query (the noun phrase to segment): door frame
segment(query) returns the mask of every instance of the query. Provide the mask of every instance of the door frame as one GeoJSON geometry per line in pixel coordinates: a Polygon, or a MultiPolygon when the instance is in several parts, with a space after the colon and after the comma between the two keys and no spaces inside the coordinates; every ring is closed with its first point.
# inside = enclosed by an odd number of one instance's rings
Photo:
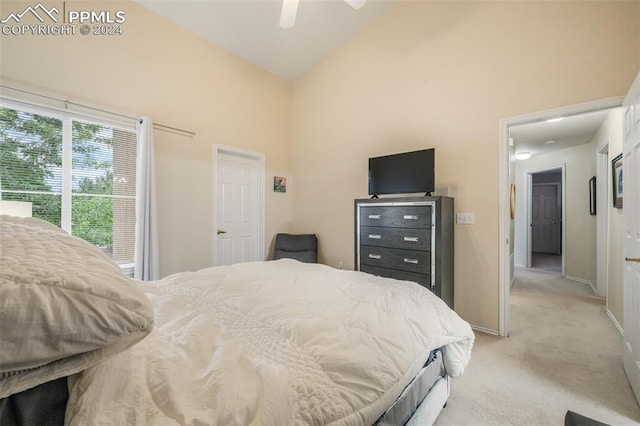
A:
{"type": "Polygon", "coordinates": [[[237,157],[248,158],[256,162],[257,168],[257,189],[256,194],[257,200],[257,251],[259,260],[265,260],[265,184],[266,180],[265,175],[265,154],[220,144],[213,144],[213,173],[212,180],[213,184],[212,213],[212,265],[217,266],[217,234],[215,231],[217,227],[218,178],[218,160],[220,154],[232,155],[237,157]]]}
{"type": "Polygon", "coordinates": [[[547,167],[541,169],[529,170],[525,172],[527,175],[525,192],[526,190],[525,199],[526,223],[527,229],[525,246],[527,251],[526,256],[526,268],[532,268],[532,232],[531,226],[533,213],[532,213],[533,175],[539,173],[557,170],[561,172],[561,183],[544,183],[549,185],[553,184],[559,186],[561,194],[561,231],[560,235],[561,241],[561,275],[565,276],[566,235],[566,218],[565,214],[566,210],[566,163],[562,162],[560,165],[547,167]]]}
{"type": "Polygon", "coordinates": [[[511,282],[510,248],[513,242],[509,239],[512,221],[510,214],[510,170],[513,166],[514,159],[510,158],[509,143],[509,127],[516,125],[545,120],[561,116],[580,114],[603,109],[618,107],[622,105],[623,97],[613,97],[546,110],[499,119],[498,157],[499,173],[498,185],[499,201],[499,235],[498,239],[499,247],[499,326],[498,332],[500,336],[509,336],[509,310],[511,282]]]}
{"type": "Polygon", "coordinates": [[[610,174],[609,149],[610,140],[608,136],[596,149],[596,242],[600,242],[603,244],[596,244],[596,294],[606,299],[607,311],[609,302],[608,295],[609,234],[609,199],[610,195],[609,188],[610,184],[609,179],[610,174]]]}

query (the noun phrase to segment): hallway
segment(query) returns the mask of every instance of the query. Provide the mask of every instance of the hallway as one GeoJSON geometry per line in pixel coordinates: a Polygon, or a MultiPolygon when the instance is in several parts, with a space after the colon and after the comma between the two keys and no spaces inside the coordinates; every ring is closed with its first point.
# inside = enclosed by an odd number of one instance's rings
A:
{"type": "Polygon", "coordinates": [[[562,273],[562,255],[553,254],[538,252],[532,252],[531,255],[532,264],[531,265],[532,269],[536,269],[545,271],[550,272],[554,272],[560,274],[562,273]]]}
{"type": "Polygon", "coordinates": [[[516,280],[511,290],[511,337],[504,338],[476,332],[476,342],[469,367],[461,377],[453,380],[450,399],[436,425],[561,425],[568,409],[611,425],[640,425],[640,408],[632,392],[622,366],[622,338],[606,314],[604,299],[595,296],[588,285],[565,279],[557,275],[530,269],[516,269],[516,280]]]}

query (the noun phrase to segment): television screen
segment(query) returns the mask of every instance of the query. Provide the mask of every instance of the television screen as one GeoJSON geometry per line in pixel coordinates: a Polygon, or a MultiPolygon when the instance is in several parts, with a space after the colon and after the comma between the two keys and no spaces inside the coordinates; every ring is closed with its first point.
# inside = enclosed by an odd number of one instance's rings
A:
{"type": "Polygon", "coordinates": [[[434,148],[372,158],[369,159],[369,195],[394,194],[416,193],[421,192],[430,193],[435,191],[434,174],[434,148]]]}

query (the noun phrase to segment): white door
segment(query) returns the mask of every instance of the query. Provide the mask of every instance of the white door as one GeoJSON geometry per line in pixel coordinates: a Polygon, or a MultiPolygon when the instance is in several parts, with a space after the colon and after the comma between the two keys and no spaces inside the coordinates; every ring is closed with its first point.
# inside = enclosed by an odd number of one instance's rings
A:
{"type": "Polygon", "coordinates": [[[625,136],[623,151],[623,197],[624,233],[623,253],[625,257],[623,278],[624,298],[624,367],[636,397],[640,402],[640,73],[626,97],[623,104],[624,108],[625,136]]]}
{"type": "Polygon", "coordinates": [[[216,149],[216,194],[214,198],[216,215],[214,220],[215,246],[214,262],[217,266],[252,261],[263,260],[263,238],[261,238],[261,215],[264,207],[260,206],[261,192],[260,159],[253,156],[240,153],[216,149]]]}
{"type": "Polygon", "coordinates": [[[560,227],[559,196],[559,185],[555,184],[534,184],[532,187],[532,221],[531,225],[532,247],[532,252],[538,252],[560,254],[560,237],[561,231],[560,227]]]}

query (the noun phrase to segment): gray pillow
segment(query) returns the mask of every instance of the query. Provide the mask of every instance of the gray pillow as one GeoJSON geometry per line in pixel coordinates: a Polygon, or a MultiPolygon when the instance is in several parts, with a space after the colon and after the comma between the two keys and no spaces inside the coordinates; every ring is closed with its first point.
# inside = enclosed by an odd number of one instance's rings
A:
{"type": "Polygon", "coordinates": [[[119,267],[93,245],[70,235],[52,225],[37,219],[27,220],[0,215],[0,398],[10,395],[49,381],[76,373],[126,349],[141,340],[151,331],[153,324],[153,310],[149,301],[133,280],[124,275],[119,267]]]}

